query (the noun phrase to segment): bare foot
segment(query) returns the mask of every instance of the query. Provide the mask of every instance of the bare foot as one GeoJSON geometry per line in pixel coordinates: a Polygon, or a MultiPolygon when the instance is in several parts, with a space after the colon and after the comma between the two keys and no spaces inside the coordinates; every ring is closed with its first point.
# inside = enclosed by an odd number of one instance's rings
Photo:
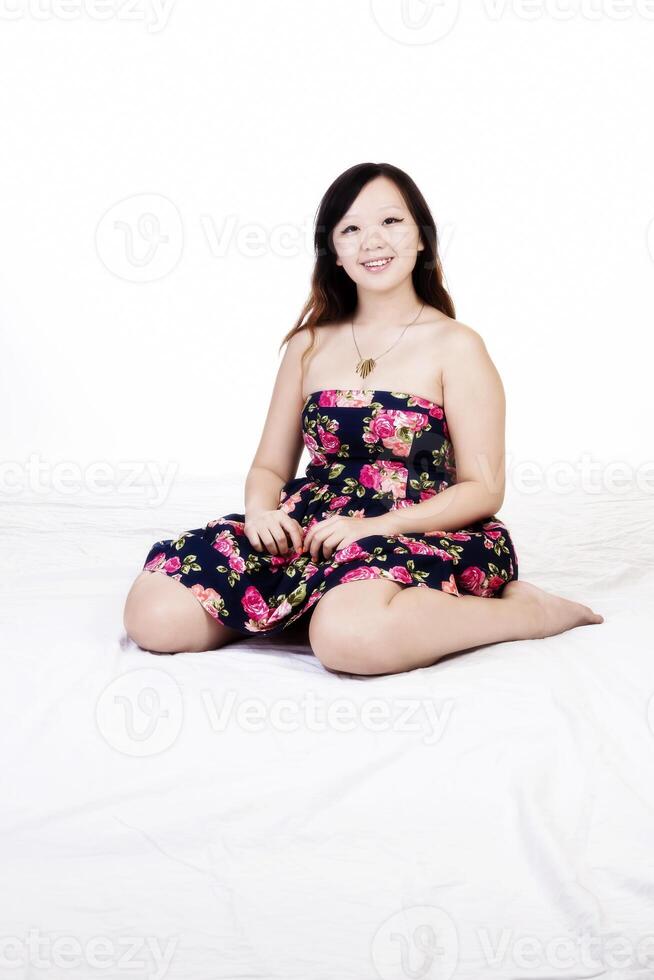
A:
{"type": "Polygon", "coordinates": [[[561,633],[581,625],[602,623],[605,619],[599,614],[594,613],[590,607],[548,592],[522,580],[508,582],[503,591],[502,598],[512,602],[528,603],[533,611],[533,632],[528,638],[540,638],[561,633]]]}

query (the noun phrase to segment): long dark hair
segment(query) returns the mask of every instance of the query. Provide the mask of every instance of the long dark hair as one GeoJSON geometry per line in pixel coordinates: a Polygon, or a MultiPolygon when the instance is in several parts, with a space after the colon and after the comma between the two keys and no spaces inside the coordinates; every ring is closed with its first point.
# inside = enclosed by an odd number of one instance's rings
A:
{"type": "Polygon", "coordinates": [[[413,285],[419,298],[450,317],[455,318],[454,304],[443,283],[443,272],[438,252],[438,237],[435,222],[423,195],[409,175],[391,164],[366,162],[352,166],[336,178],[324,194],[316,214],[314,237],[315,263],[312,274],[310,294],[296,322],[280,343],[280,349],[295,333],[308,328],[311,334],[311,343],[302,355],[302,364],[314,346],[316,338],[315,327],[341,320],[352,314],[356,308],[357,294],[356,286],[342,267],[336,264],[332,236],[335,227],[365,185],[378,176],[386,176],[397,185],[420,232],[424,248],[418,251],[416,264],[412,272],[413,285]]]}

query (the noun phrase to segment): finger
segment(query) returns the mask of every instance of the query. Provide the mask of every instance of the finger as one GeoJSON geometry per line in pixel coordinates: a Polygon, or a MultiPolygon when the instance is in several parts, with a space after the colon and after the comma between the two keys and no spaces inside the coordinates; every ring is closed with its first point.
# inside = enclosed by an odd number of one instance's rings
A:
{"type": "Polygon", "coordinates": [[[301,551],[302,547],[302,536],[301,529],[297,521],[291,518],[288,518],[287,532],[291,539],[295,553],[301,551]]]}
{"type": "Polygon", "coordinates": [[[251,531],[246,535],[253,548],[257,551],[262,551],[262,544],[258,534],[254,531],[251,531]]]}
{"type": "Polygon", "coordinates": [[[331,558],[334,552],[345,546],[345,539],[342,533],[341,534],[333,533],[323,542],[323,552],[326,558],[331,558]]]}
{"type": "Polygon", "coordinates": [[[265,546],[269,553],[277,555],[276,544],[269,530],[267,529],[264,531],[260,532],[260,536],[265,545],[265,546]]]}
{"type": "Polygon", "coordinates": [[[325,532],[321,530],[321,531],[316,532],[311,542],[310,550],[312,558],[315,562],[317,559],[325,536],[325,532]]]}
{"type": "Polygon", "coordinates": [[[279,526],[272,527],[272,533],[277,545],[280,555],[288,553],[288,541],[283,527],[279,526]]]}
{"type": "Polygon", "coordinates": [[[305,535],[304,544],[305,549],[309,548],[313,540],[316,530],[321,526],[317,523],[312,525],[305,535]]]}
{"type": "Polygon", "coordinates": [[[297,541],[298,533],[297,523],[291,518],[284,514],[280,519],[280,524],[284,531],[294,550],[297,550],[297,541]]]}

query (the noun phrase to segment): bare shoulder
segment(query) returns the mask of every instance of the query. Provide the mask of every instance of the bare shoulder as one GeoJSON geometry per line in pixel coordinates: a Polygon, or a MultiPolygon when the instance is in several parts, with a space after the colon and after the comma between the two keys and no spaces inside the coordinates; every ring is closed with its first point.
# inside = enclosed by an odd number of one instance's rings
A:
{"type": "Polygon", "coordinates": [[[448,317],[442,326],[442,336],[447,352],[457,354],[466,353],[473,354],[477,352],[482,355],[486,350],[485,341],[481,334],[469,325],[463,322],[448,317]]]}
{"type": "Polygon", "coordinates": [[[305,350],[307,350],[311,343],[311,330],[307,327],[301,327],[294,332],[287,342],[286,348],[290,356],[297,358],[301,357],[305,350]]]}
{"type": "Polygon", "coordinates": [[[504,388],[500,374],[488,350],[484,339],[480,333],[469,325],[457,320],[450,320],[447,329],[447,338],[444,345],[443,377],[445,390],[449,392],[451,398],[457,393],[470,404],[476,399],[484,401],[494,397],[500,403],[504,398],[504,388]]]}

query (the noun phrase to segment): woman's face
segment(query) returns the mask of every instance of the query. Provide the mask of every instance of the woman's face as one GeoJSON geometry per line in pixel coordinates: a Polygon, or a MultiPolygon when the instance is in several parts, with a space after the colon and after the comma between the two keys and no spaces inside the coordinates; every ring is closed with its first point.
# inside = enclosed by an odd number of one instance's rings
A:
{"type": "Polygon", "coordinates": [[[412,273],[417,259],[417,252],[424,248],[417,226],[397,186],[386,176],[378,176],[365,185],[346,213],[336,225],[333,232],[333,241],[337,265],[341,265],[353,281],[364,288],[382,291],[395,286],[412,273]],[[365,264],[380,259],[391,260],[371,268],[365,264]]]}

